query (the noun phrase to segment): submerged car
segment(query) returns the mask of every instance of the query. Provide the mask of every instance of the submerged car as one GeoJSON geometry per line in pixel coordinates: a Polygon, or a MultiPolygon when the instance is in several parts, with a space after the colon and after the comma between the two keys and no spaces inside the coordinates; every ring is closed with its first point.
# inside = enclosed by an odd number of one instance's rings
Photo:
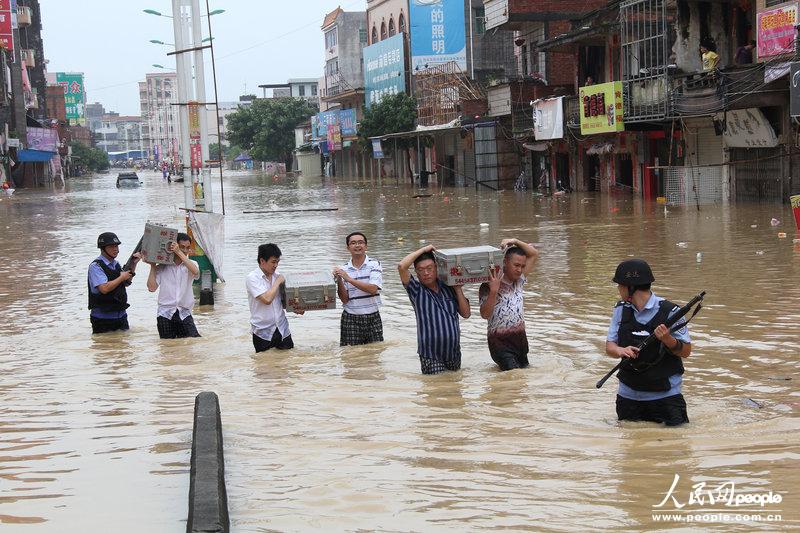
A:
{"type": "Polygon", "coordinates": [[[116,188],[132,188],[139,187],[141,183],[138,176],[135,172],[122,172],[117,175],[116,188]]]}

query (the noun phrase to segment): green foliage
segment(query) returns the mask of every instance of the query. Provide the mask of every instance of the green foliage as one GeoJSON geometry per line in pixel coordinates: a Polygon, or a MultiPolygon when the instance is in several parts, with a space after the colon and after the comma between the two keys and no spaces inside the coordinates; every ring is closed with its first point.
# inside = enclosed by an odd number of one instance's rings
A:
{"type": "Polygon", "coordinates": [[[385,97],[378,103],[364,110],[364,115],[359,125],[359,135],[362,146],[369,146],[369,138],[394,133],[414,130],[417,116],[417,103],[413,97],[404,93],[398,94],[385,97]]]}
{"type": "Polygon", "coordinates": [[[291,98],[267,99],[255,99],[249,107],[242,107],[236,112],[228,116],[228,138],[232,144],[238,146],[247,151],[255,160],[262,161],[290,162],[292,152],[295,147],[294,128],[317,112],[316,108],[304,100],[291,98]]]}
{"type": "Polygon", "coordinates": [[[109,169],[109,162],[108,155],[100,148],[89,147],[79,142],[74,141],[70,143],[72,151],[72,157],[76,159],[77,164],[87,170],[93,172],[109,169]]]}
{"type": "MultiPolygon", "coordinates": [[[[235,158],[242,153],[242,149],[235,145],[225,146],[224,155],[224,159],[226,162],[231,161],[235,158]]],[[[210,160],[219,160],[219,143],[211,143],[209,147],[210,160]]]]}

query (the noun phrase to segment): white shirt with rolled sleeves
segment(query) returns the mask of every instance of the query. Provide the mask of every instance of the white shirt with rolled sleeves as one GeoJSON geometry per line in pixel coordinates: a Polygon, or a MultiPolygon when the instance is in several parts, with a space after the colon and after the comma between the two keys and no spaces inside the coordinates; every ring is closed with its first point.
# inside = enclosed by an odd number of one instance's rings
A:
{"type": "MultiPolygon", "coordinates": [[[[381,305],[381,299],[379,294],[373,295],[359,289],[350,283],[344,282],[346,288],[348,293],[349,301],[343,305],[344,310],[351,315],[364,315],[378,312],[381,305]]],[[[377,286],[379,290],[382,289],[382,267],[380,262],[367,256],[361,266],[357,268],[353,265],[352,260],[345,264],[343,268],[352,279],[377,286]]]]}
{"type": "MultiPolygon", "coordinates": [[[[194,304],[193,281],[200,278],[199,273],[196,277],[183,262],[177,265],[173,264],[156,266],[156,282],[159,286],[157,315],[170,320],[177,310],[181,320],[185,320],[191,313],[194,304]]],[[[199,269],[198,262],[190,261],[199,269]]]]}
{"type": "Polygon", "coordinates": [[[267,305],[260,301],[258,297],[271,289],[272,285],[280,274],[276,270],[270,280],[260,267],[248,273],[246,280],[246,285],[251,316],[250,320],[252,333],[267,341],[271,340],[276,328],[284,339],[290,335],[287,317],[280,298],[280,292],[276,295],[271,304],[267,305]]]}

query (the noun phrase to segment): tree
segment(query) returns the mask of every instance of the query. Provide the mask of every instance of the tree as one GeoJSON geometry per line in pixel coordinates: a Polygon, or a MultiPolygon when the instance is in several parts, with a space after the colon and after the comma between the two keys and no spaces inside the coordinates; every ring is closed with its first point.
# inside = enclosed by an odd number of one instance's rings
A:
{"type": "Polygon", "coordinates": [[[77,160],[76,164],[84,168],[89,171],[94,172],[109,169],[109,164],[108,155],[100,148],[89,147],[77,141],[69,143],[72,150],[72,157],[77,160]]]}
{"type": "MultiPolygon", "coordinates": [[[[231,161],[235,158],[242,153],[242,149],[235,145],[225,146],[224,155],[224,160],[227,162],[231,161]]],[[[220,151],[219,150],[219,143],[210,143],[209,148],[210,160],[219,160],[220,151]]]]}
{"type": "MultiPolygon", "coordinates": [[[[368,150],[371,146],[370,138],[396,133],[414,130],[417,117],[417,102],[413,97],[404,93],[397,94],[384,97],[380,102],[364,109],[364,115],[359,125],[359,131],[360,143],[363,149],[368,150]]],[[[408,139],[397,139],[397,146],[405,150],[409,173],[411,173],[410,160],[408,150],[412,141],[408,139]]]]}
{"type": "Polygon", "coordinates": [[[295,145],[294,128],[317,112],[316,108],[304,100],[295,98],[267,99],[256,99],[249,107],[241,107],[234,113],[228,116],[228,139],[235,145],[247,151],[255,160],[285,162],[288,169],[291,165],[291,155],[295,145]]]}

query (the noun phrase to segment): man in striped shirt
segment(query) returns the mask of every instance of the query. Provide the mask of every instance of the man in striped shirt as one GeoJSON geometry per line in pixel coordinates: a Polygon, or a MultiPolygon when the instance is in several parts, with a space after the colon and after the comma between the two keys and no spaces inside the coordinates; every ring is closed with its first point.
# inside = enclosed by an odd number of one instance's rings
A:
{"type": "Polygon", "coordinates": [[[346,244],[352,259],[341,268],[335,268],[333,274],[337,281],[337,291],[344,308],[341,319],[340,346],[357,345],[383,341],[383,329],[379,308],[381,301],[379,294],[382,288],[382,268],[380,262],[367,256],[367,238],[363,233],[355,232],[346,237],[346,244]]]}
{"type": "Polygon", "coordinates": [[[469,319],[470,313],[469,301],[465,297],[460,286],[448,286],[439,281],[432,245],[428,245],[406,256],[398,265],[399,274],[415,312],[417,327],[418,353],[423,374],[433,374],[449,370],[454,371],[460,369],[461,361],[459,316],[469,319]],[[412,263],[419,280],[415,279],[409,272],[412,263]]]}

